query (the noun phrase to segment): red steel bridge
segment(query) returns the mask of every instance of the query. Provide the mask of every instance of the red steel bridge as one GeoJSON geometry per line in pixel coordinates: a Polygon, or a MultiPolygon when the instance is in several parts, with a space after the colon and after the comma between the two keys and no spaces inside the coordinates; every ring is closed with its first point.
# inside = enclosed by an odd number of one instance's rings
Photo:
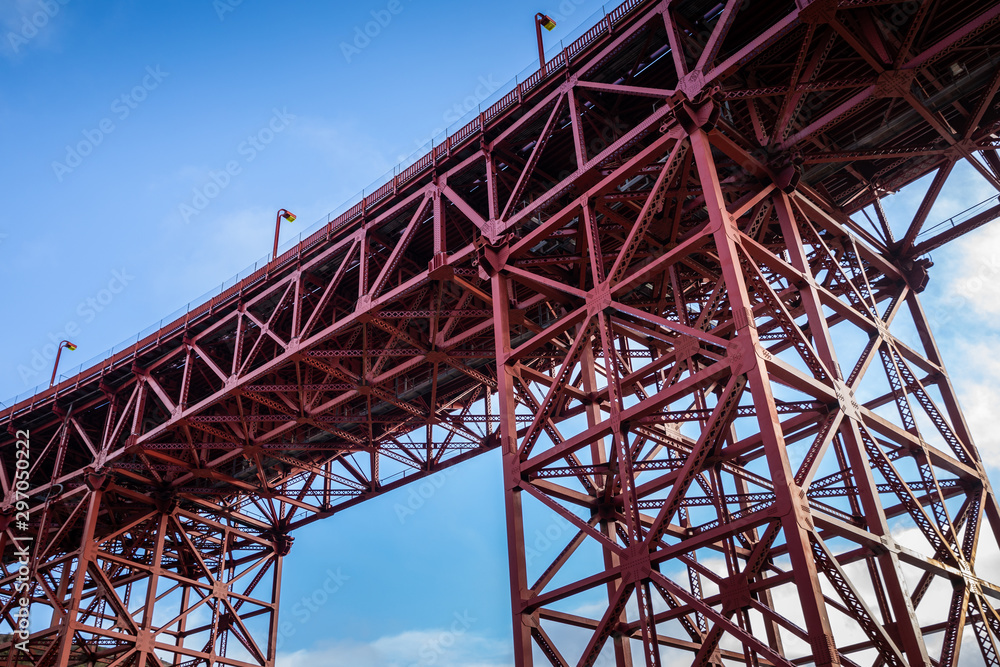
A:
{"type": "Polygon", "coordinates": [[[1000,215],[992,205],[942,231],[927,216],[957,164],[966,162],[1000,191],[1000,4],[991,0],[629,0],[437,148],[294,248],[219,296],[104,362],[0,413],[1,660],[10,666],[274,665],[282,564],[296,529],[495,448],[502,453],[515,664],[526,665],[830,665],[911,666],[1000,665],[1000,573],[977,566],[977,552],[998,549],[1000,510],[917,296],[928,280],[928,252],[1000,215]],[[526,558],[527,524],[545,513],[573,525],[568,538],[540,565],[526,558]],[[880,199],[925,175],[932,182],[911,220],[889,220],[880,199]],[[31,630],[17,626],[30,602],[31,630]]]}

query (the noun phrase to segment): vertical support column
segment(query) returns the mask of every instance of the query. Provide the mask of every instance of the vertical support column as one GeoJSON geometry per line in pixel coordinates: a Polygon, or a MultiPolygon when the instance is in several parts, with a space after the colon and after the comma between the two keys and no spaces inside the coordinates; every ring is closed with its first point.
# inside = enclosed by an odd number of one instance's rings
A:
{"type": "MultiPolygon", "coordinates": [[[[175,645],[179,648],[183,648],[186,640],[185,633],[187,629],[187,624],[188,618],[186,616],[179,621],[178,630],[178,634],[175,645]]],[[[183,585],[181,594],[180,609],[185,610],[189,608],[191,597],[191,587],[187,585],[183,585]]],[[[177,664],[183,661],[186,656],[178,651],[173,652],[173,663],[177,664]]]]}
{"type": "Polygon", "coordinates": [[[587,160],[587,152],[580,111],[579,106],[577,102],[574,88],[570,88],[567,93],[567,97],[573,134],[574,147],[577,165],[577,170],[582,169],[587,160]]]}
{"type": "Polygon", "coordinates": [[[487,184],[489,223],[497,220],[500,215],[500,206],[498,192],[498,177],[494,157],[489,147],[484,145],[483,149],[485,154],[487,184]]]}
{"type": "MultiPolygon", "coordinates": [[[[940,392],[952,429],[957,437],[968,449],[970,455],[977,463],[977,467],[981,470],[984,484],[989,488],[989,481],[980,464],[980,455],[977,449],[973,446],[973,439],[959,404],[958,398],[946,372],[936,386],[940,392]]],[[[925,313],[917,295],[914,291],[910,290],[906,296],[906,302],[925,353],[928,360],[943,369],[945,365],[932,333],[925,313]]]]}
{"type": "Polygon", "coordinates": [[[272,607],[272,613],[270,619],[266,655],[268,665],[275,665],[279,622],[279,612],[280,594],[283,560],[287,550],[279,546],[275,552],[273,566],[271,601],[272,607]]]}
{"type": "MultiPolygon", "coordinates": [[[[930,665],[929,657],[896,554],[890,550],[878,556],[881,572],[903,647],[912,665],[930,665]]],[[[854,471],[861,503],[869,529],[874,535],[892,538],[879,497],[877,488],[854,415],[847,415],[841,431],[845,442],[848,458],[854,471]]],[[[826,320],[814,285],[810,282],[800,291],[817,353],[831,373],[835,373],[835,382],[843,380],[826,320]]],[[[792,265],[803,274],[811,277],[811,270],[787,195],[780,193],[775,196],[775,208],[792,265]]]]}
{"type": "Polygon", "coordinates": [[[155,658],[151,660],[149,656],[153,653],[152,646],[152,637],[154,608],[157,597],[157,589],[164,547],[164,542],[169,516],[168,512],[161,512],[158,519],[153,559],[147,584],[146,597],[143,613],[143,619],[138,631],[141,636],[137,642],[137,647],[138,658],[136,663],[137,667],[156,664],[155,658]]]}
{"type": "MultiPolygon", "coordinates": [[[[580,360],[581,376],[584,391],[594,396],[598,391],[593,346],[588,340],[584,345],[580,360]]],[[[615,632],[612,636],[616,667],[632,667],[630,640],[615,632]]],[[[604,439],[599,437],[591,443],[591,456],[593,465],[606,464],[608,460],[604,439]]],[[[588,428],[593,429],[602,421],[601,411],[597,403],[591,402],[585,407],[588,423],[588,428]]],[[[603,551],[604,566],[608,571],[621,567],[621,560],[617,554],[606,547],[603,551]]],[[[616,539],[616,522],[602,517],[599,524],[601,532],[612,541],[616,539]]],[[[598,495],[607,497],[611,494],[607,485],[613,485],[613,479],[610,475],[603,477],[603,483],[595,490],[598,495]]],[[[614,599],[618,589],[618,583],[613,580],[606,585],[609,605],[614,603],[614,599]]],[[[627,616],[623,610],[620,620],[625,621],[627,616]]],[[[591,249],[591,255],[600,251],[591,249]]]]}
{"type": "MultiPolygon", "coordinates": [[[[608,384],[610,416],[614,457],[612,471],[617,469],[621,490],[621,498],[630,548],[633,553],[632,558],[637,559],[636,554],[646,555],[646,546],[642,543],[643,537],[631,450],[627,440],[627,425],[622,425],[621,414],[625,408],[615,342],[609,314],[598,311],[597,316],[608,384]]],[[[660,667],[659,647],[657,643],[652,600],[648,580],[635,581],[635,588],[645,661],[649,667],[660,667]]],[[[627,641],[624,647],[627,660],[632,662],[627,641]]]]}
{"type": "MultiPolygon", "coordinates": [[[[60,573],[59,582],[56,592],[56,598],[63,601],[68,593],[70,586],[74,583],[73,574],[69,567],[64,567],[60,573]]],[[[58,627],[61,621],[61,616],[58,609],[53,609],[49,627],[54,629],[58,627]]]]}
{"type": "Polygon", "coordinates": [[[65,610],[61,633],[57,640],[60,644],[56,667],[69,667],[75,631],[81,625],[77,622],[76,614],[80,607],[88,570],[96,556],[97,546],[94,540],[96,527],[107,482],[103,476],[90,475],[87,481],[91,489],[86,518],[81,537],[71,595],[65,610]]]}
{"type": "Polygon", "coordinates": [[[367,304],[364,297],[366,297],[369,289],[370,268],[369,264],[370,256],[370,241],[366,222],[366,226],[360,231],[361,236],[359,244],[360,261],[359,266],[358,293],[359,305],[364,303],[367,309],[367,304]]]}
{"type": "Polygon", "coordinates": [[[517,428],[515,416],[516,404],[512,371],[507,362],[511,352],[508,289],[508,279],[498,272],[491,279],[494,316],[495,346],[497,355],[499,412],[498,416],[503,470],[510,578],[515,667],[533,667],[531,629],[527,623],[531,621],[522,614],[523,605],[529,594],[527,578],[520,482],[520,460],[517,441],[517,428]]]}
{"type": "Polygon", "coordinates": [[[445,178],[441,177],[438,187],[434,190],[433,195],[433,251],[434,255],[440,255],[445,253],[447,248],[445,222],[443,214],[443,209],[441,199],[441,188],[443,188],[446,182],[445,178]]]}
{"type": "Polygon", "coordinates": [[[707,134],[702,129],[695,129],[689,136],[711,223],[715,228],[714,237],[734,318],[745,315],[748,320],[738,331],[735,340],[742,340],[745,371],[756,410],[758,423],[766,454],[767,464],[774,484],[777,506],[784,510],[781,522],[807,629],[812,639],[812,648],[817,667],[827,667],[841,664],[835,646],[809,538],[812,526],[808,510],[802,506],[802,490],[794,481],[764,360],[758,355],[759,343],[752,319],[752,305],[742,273],[735,239],[740,234],[726,207],[707,134]]]}

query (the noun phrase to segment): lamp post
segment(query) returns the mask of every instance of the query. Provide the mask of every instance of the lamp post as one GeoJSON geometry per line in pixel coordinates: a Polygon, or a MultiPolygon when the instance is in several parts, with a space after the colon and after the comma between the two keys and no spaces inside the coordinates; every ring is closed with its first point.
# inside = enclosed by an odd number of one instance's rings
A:
{"type": "Polygon", "coordinates": [[[291,222],[292,222],[296,219],[295,215],[285,209],[280,209],[277,213],[272,259],[273,261],[277,256],[279,235],[281,219],[284,218],[291,222]]]}
{"type": "Polygon", "coordinates": [[[535,24],[540,68],[544,69],[545,62],[541,28],[543,27],[549,31],[553,30],[556,26],[555,21],[546,15],[541,13],[536,13],[535,18],[535,24]]]}
{"type": "Polygon", "coordinates": [[[72,351],[76,350],[77,346],[73,343],[67,340],[62,340],[57,349],[57,354],[55,359],[54,366],[50,383],[50,388],[54,385],[61,355],[62,350],[64,347],[72,351]]]}

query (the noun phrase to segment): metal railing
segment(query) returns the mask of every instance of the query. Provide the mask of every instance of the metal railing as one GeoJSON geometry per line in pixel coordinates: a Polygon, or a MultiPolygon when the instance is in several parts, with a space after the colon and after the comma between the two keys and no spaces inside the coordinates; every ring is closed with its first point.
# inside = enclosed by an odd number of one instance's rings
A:
{"type": "Polygon", "coordinates": [[[916,238],[921,239],[952,228],[997,205],[1000,201],[1000,195],[994,195],[966,209],[943,221],[933,225],[920,231],[916,238]]]}
{"type": "MultiPolygon", "coordinates": [[[[140,354],[163,339],[213,311],[234,296],[264,279],[267,275],[321,242],[328,241],[367,210],[398,191],[404,185],[483,131],[487,125],[513,106],[520,103],[529,92],[551,76],[565,69],[603,35],[608,34],[638,7],[654,0],[625,0],[608,13],[604,7],[580,23],[571,34],[585,25],[594,24],[565,47],[562,40],[541,69],[529,66],[493,94],[497,99],[484,109],[482,105],[468,113],[430,141],[427,149],[419,149],[345,203],[292,239],[281,245],[276,258],[266,255],[232,277],[155,323],[86,361],[59,374],[55,391],[72,389],[140,354]],[[73,377],[76,381],[68,388],[58,386],[73,377]]],[[[48,386],[43,383],[0,402],[0,409],[7,410],[32,397],[49,398],[48,386]]]]}

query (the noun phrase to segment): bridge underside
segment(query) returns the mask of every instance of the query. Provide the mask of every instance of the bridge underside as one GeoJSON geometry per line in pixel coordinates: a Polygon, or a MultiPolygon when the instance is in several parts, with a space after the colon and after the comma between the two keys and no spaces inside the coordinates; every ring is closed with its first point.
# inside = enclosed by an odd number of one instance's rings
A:
{"type": "Polygon", "coordinates": [[[1000,5],[990,2],[856,0],[685,2],[629,0],[478,119],[325,228],[230,290],[95,368],[0,414],[3,567],[0,582],[1,658],[9,665],[274,665],[281,569],[294,529],[492,449],[501,450],[505,483],[515,663],[566,665],[958,665],[1000,663],[997,571],[982,568],[1000,544],[1000,510],[917,297],[928,279],[924,253],[998,215],[995,206],[936,236],[922,231],[930,209],[956,164],[965,160],[1000,191],[996,145],[1000,5]],[[934,178],[912,221],[888,221],[879,199],[929,173],[934,178]],[[532,537],[550,525],[569,526],[556,546],[539,551],[532,537]],[[22,597],[32,602],[28,644],[16,633],[22,597]],[[17,468],[19,441],[29,442],[29,468],[17,468]]]}

